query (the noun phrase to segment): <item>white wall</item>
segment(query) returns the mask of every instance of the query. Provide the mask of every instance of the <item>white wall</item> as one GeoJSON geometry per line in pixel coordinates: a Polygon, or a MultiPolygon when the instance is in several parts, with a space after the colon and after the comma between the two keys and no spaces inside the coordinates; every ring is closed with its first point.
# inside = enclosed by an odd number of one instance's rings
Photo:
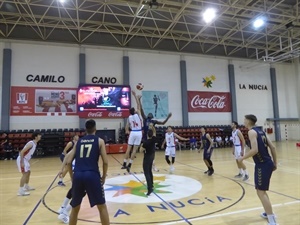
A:
{"type": "MultiPolygon", "coordinates": [[[[0,41],[0,112],[2,111],[2,80],[3,72],[2,74],[3,64],[3,50],[5,45],[4,42],[0,41]]],[[[0,121],[1,121],[2,115],[2,113],[0,113],[0,121]]]]}
{"type": "MultiPolygon", "coordinates": [[[[78,66],[79,58],[79,48],[48,45],[42,44],[27,44],[11,43],[12,53],[12,73],[11,86],[43,87],[60,88],[77,88],[79,80],[78,66]],[[50,83],[30,82],[26,81],[26,77],[28,74],[37,75],[46,75],[65,76],[65,82],[61,83],[50,83]]],[[[78,116],[10,116],[10,129],[51,128],[77,128],[79,125],[79,121],[78,116]]]]}
{"type": "Polygon", "coordinates": [[[263,64],[251,67],[251,69],[245,69],[245,66],[250,63],[240,61],[233,61],[235,69],[235,74],[236,90],[237,100],[238,122],[242,125],[244,120],[244,115],[248,114],[252,114],[256,115],[258,120],[257,124],[264,127],[266,118],[273,118],[273,111],[272,96],[270,76],[270,66],[266,64],[263,64]],[[249,90],[249,84],[266,85],[268,90],[249,90]],[[240,89],[238,84],[245,84],[247,89],[240,89]]]}
{"type": "MultiPolygon", "coordinates": [[[[117,78],[116,84],[123,85],[123,61],[122,59],[123,55],[123,51],[106,50],[102,49],[97,49],[85,48],[86,60],[86,84],[92,84],[92,78],[96,76],[97,77],[113,77],[117,78]]],[[[120,127],[124,127],[124,119],[95,119],[97,127],[97,129],[105,129],[103,128],[112,129],[116,129],[116,133],[120,127]]]]}
{"type": "MultiPolygon", "coordinates": [[[[185,57],[187,68],[187,82],[189,91],[195,91],[218,92],[229,92],[228,67],[228,60],[220,59],[214,59],[210,58],[198,57],[187,56],[185,57]],[[216,79],[213,83],[211,88],[204,87],[202,82],[203,78],[211,76],[211,75],[215,75],[216,79]]],[[[216,113],[208,112],[206,113],[189,113],[189,119],[190,125],[216,125],[231,124],[231,112],[220,113],[216,113]]]]}
{"type": "MultiPolygon", "coordinates": [[[[182,125],[181,93],[180,76],[180,68],[179,64],[180,60],[180,55],[171,55],[155,53],[128,52],[129,59],[130,77],[130,85],[134,87],[140,82],[144,84],[144,91],[168,91],[169,107],[169,112],[172,112],[172,116],[168,123],[168,124],[173,125],[182,125]]],[[[137,105],[136,104],[133,99],[133,106],[137,105]]]]}

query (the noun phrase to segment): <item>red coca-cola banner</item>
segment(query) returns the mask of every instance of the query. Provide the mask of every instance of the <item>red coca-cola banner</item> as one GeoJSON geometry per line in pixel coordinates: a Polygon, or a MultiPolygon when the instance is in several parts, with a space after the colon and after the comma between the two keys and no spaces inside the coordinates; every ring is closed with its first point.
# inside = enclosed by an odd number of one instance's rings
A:
{"type": "Polygon", "coordinates": [[[230,93],[228,92],[208,92],[192,91],[188,91],[188,112],[231,112],[231,100],[230,93]]]}
{"type": "Polygon", "coordinates": [[[109,111],[94,111],[96,112],[88,111],[80,112],[79,115],[79,117],[84,118],[121,118],[128,117],[130,115],[129,110],[124,110],[119,112],[109,111]]]}

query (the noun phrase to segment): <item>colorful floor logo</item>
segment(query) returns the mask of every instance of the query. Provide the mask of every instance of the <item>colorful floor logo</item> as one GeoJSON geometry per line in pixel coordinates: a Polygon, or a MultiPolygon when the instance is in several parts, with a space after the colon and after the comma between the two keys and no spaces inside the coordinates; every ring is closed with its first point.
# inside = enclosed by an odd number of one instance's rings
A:
{"type": "MultiPolygon", "coordinates": [[[[155,193],[148,197],[144,194],[147,192],[147,188],[145,178],[143,174],[137,174],[133,175],[121,176],[113,178],[107,179],[105,183],[105,196],[107,202],[126,203],[148,203],[161,202],[160,198],[155,197],[155,193]]],[[[203,185],[198,181],[189,177],[174,175],[154,174],[154,192],[160,196],[166,201],[184,198],[192,195],[200,191],[203,185]]]]}

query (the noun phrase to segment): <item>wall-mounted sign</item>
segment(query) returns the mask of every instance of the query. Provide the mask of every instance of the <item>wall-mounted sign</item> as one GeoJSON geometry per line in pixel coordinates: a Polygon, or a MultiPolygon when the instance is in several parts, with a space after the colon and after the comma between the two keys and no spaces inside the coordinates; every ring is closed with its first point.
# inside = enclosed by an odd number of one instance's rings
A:
{"type": "Polygon", "coordinates": [[[26,76],[26,80],[29,82],[39,82],[43,83],[47,82],[52,83],[63,83],[65,81],[65,77],[63,76],[47,75],[34,75],[30,74],[26,76]]]}
{"type": "Polygon", "coordinates": [[[243,84],[239,84],[239,89],[243,89],[254,90],[268,90],[267,85],[263,85],[249,84],[250,85],[243,84]]]}
{"type": "Polygon", "coordinates": [[[91,81],[93,82],[91,83],[98,84],[115,84],[117,82],[117,78],[113,77],[96,77],[94,76],[91,81]]]}

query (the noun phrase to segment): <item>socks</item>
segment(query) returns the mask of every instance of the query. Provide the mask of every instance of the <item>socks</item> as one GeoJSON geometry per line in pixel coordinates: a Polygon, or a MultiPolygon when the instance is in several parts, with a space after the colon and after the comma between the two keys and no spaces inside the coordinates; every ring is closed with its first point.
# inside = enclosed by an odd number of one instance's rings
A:
{"type": "Polygon", "coordinates": [[[63,201],[62,206],[62,207],[66,208],[64,207],[67,207],[68,203],[69,203],[70,199],[66,197],[63,201]]]}
{"type": "Polygon", "coordinates": [[[65,212],[64,210],[64,214],[69,215],[70,211],[71,211],[72,207],[69,203],[66,207],[65,212]]]}
{"type": "Polygon", "coordinates": [[[63,178],[59,178],[59,181],[62,182],[63,182],[63,178]]]}
{"type": "Polygon", "coordinates": [[[276,224],[276,219],[274,215],[275,214],[270,214],[272,215],[267,215],[269,224],[272,225],[276,225],[277,223],[276,224]]]}
{"type": "Polygon", "coordinates": [[[247,170],[243,170],[243,174],[248,176],[249,175],[247,170]]]}
{"type": "Polygon", "coordinates": [[[239,169],[239,174],[243,175],[244,174],[243,169],[239,169]]]}

